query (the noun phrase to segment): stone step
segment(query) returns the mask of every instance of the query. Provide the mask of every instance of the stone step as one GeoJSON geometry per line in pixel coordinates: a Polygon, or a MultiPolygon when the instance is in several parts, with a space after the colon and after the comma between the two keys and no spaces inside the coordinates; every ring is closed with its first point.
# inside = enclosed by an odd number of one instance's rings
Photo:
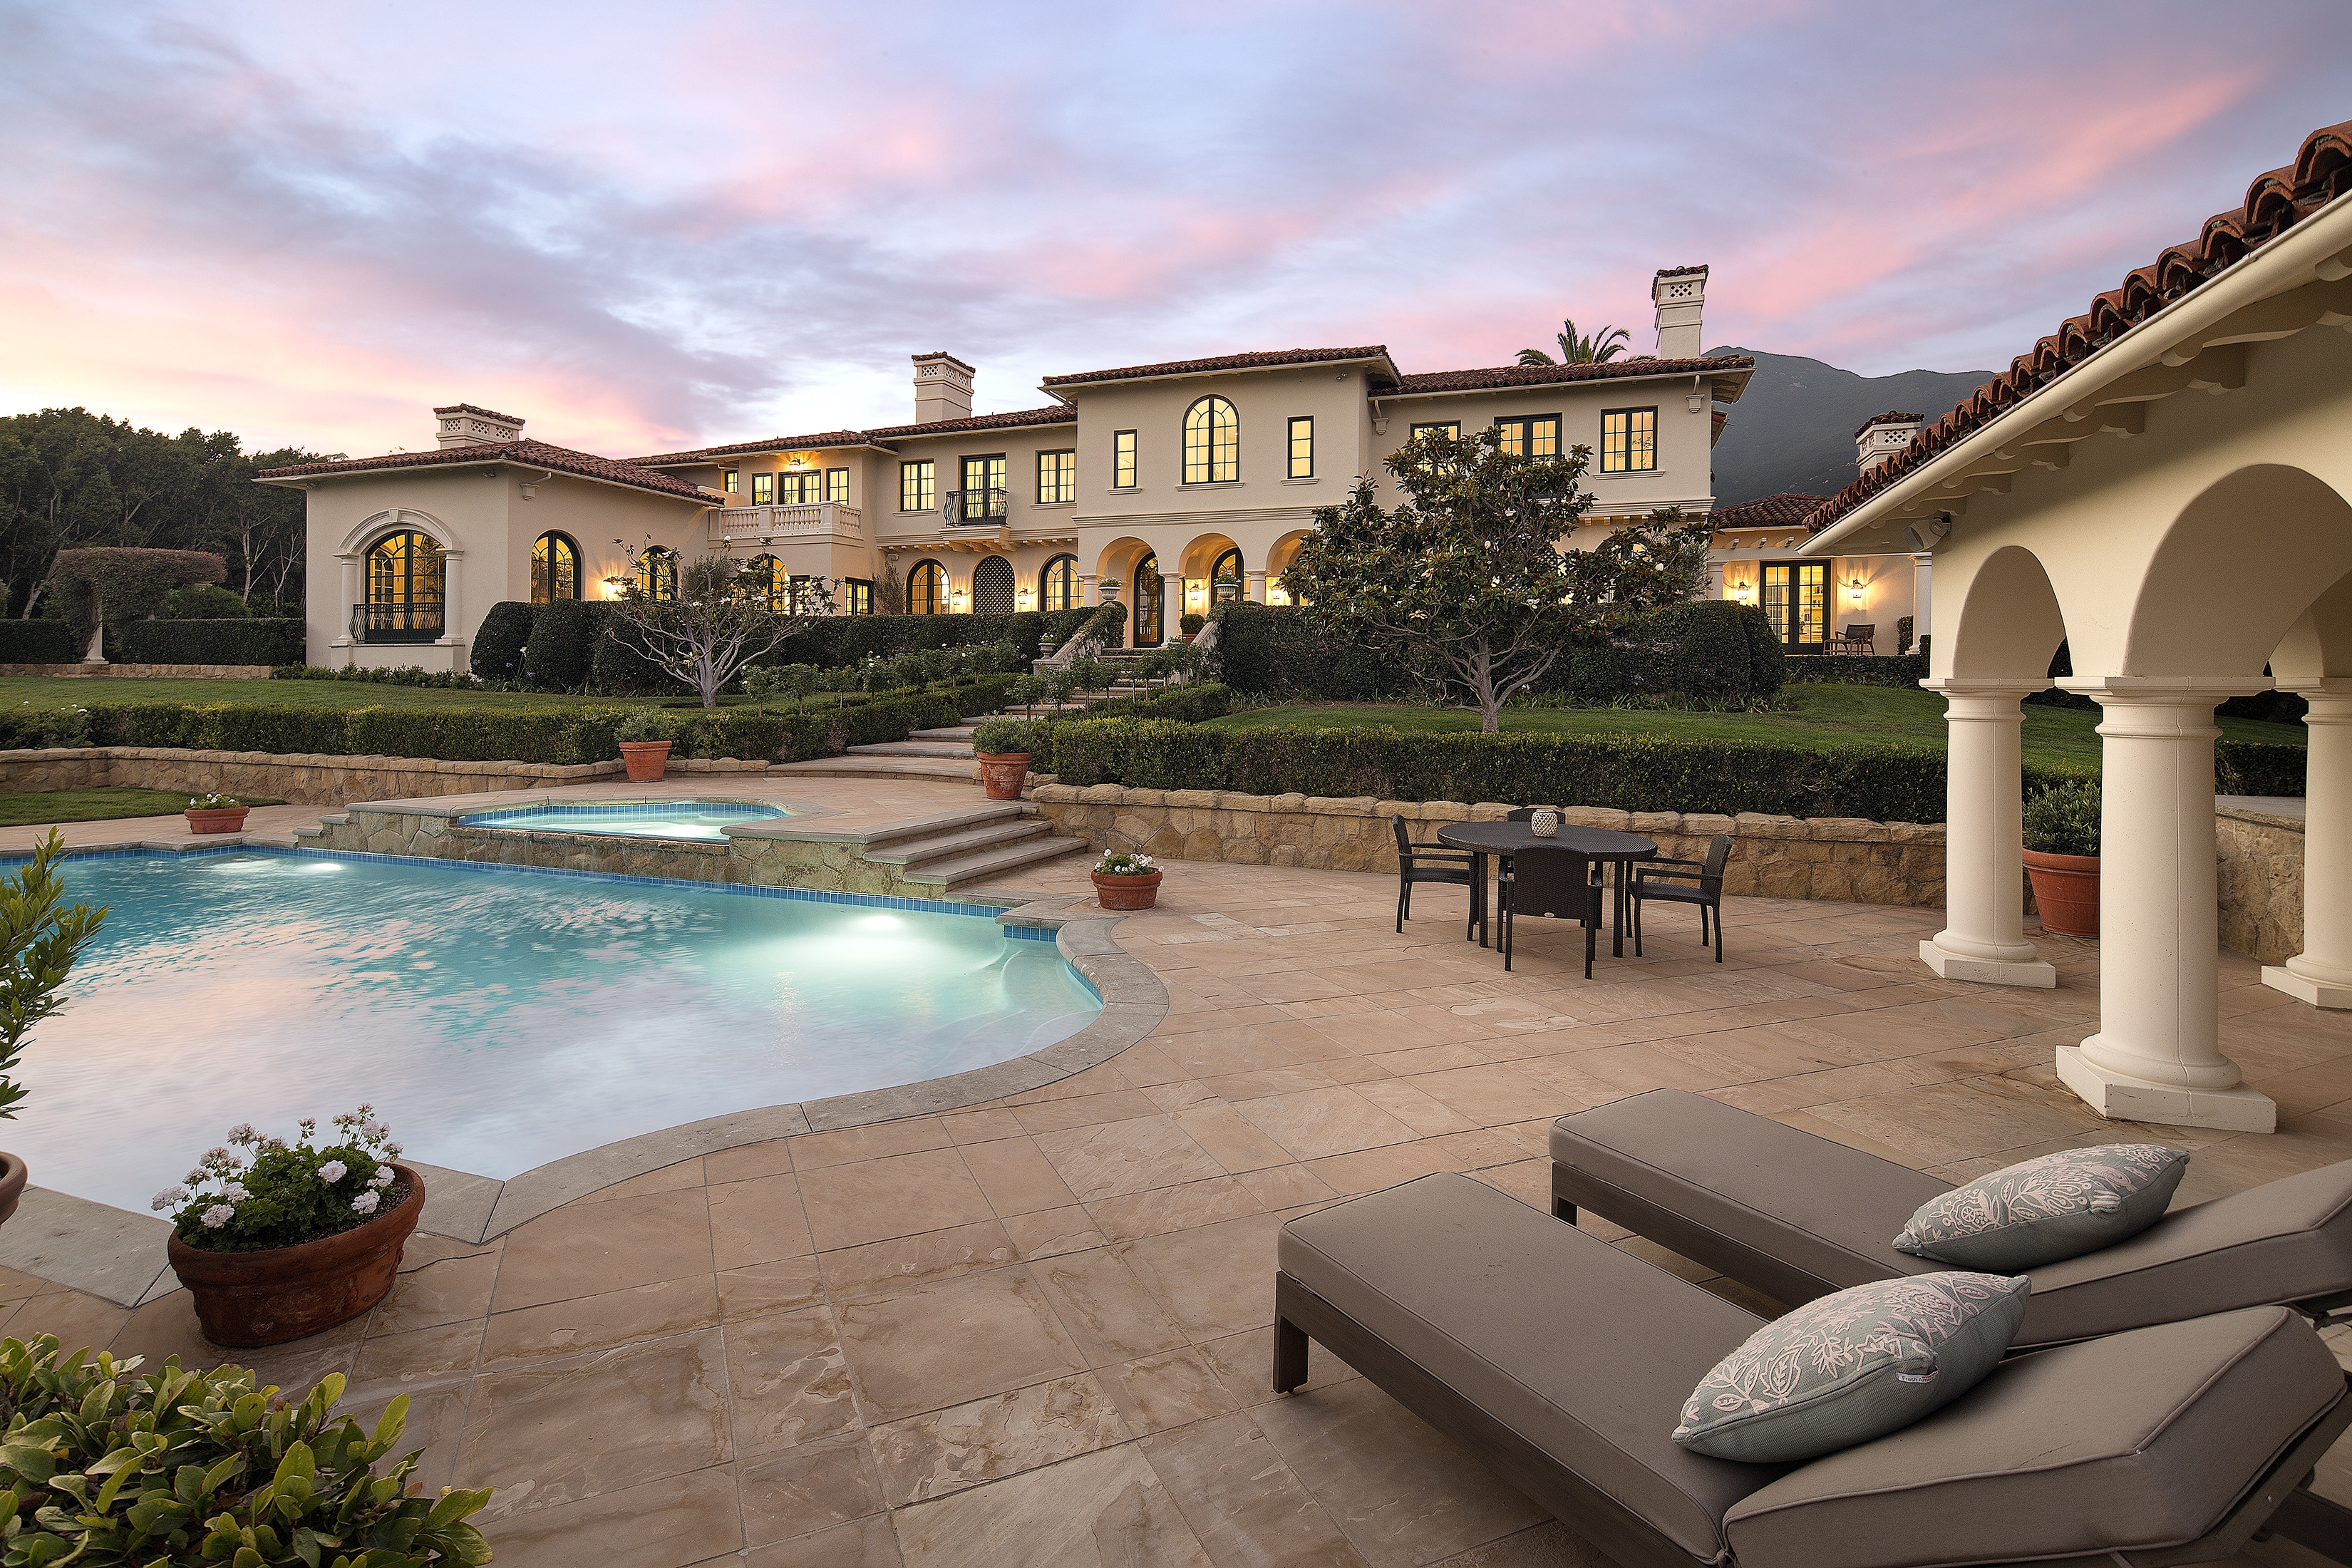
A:
{"type": "Polygon", "coordinates": [[[968,743],[978,724],[986,721],[971,721],[957,726],[914,731],[909,733],[908,740],[912,742],[956,742],[968,743]]]}
{"type": "Polygon", "coordinates": [[[1007,848],[991,850],[947,861],[926,864],[919,868],[909,868],[906,879],[909,883],[934,884],[946,889],[1000,874],[1006,871],[1087,850],[1089,847],[1082,839],[1048,837],[1025,841],[1007,848]]]}
{"type": "Polygon", "coordinates": [[[971,759],[975,754],[970,743],[909,741],[906,742],[865,744],[849,747],[846,754],[856,756],[902,757],[945,759],[971,759]]]}
{"type": "Polygon", "coordinates": [[[856,834],[856,839],[868,854],[879,846],[893,846],[1014,820],[1037,819],[1035,810],[1019,802],[982,801],[967,807],[866,829],[856,834]]]}
{"type": "Polygon", "coordinates": [[[910,838],[884,848],[870,848],[863,858],[873,862],[897,864],[912,868],[1010,845],[1052,833],[1052,824],[1041,817],[1017,819],[931,837],[910,838]]]}
{"type": "Polygon", "coordinates": [[[769,776],[785,775],[957,780],[972,784],[979,779],[978,762],[887,756],[842,756],[772,765],[769,776]]]}

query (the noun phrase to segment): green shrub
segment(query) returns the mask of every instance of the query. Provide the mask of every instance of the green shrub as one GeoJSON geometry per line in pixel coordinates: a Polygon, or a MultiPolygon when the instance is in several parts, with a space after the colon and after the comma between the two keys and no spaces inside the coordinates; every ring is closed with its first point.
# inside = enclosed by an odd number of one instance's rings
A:
{"type": "Polygon", "coordinates": [[[448,670],[428,670],[419,666],[380,668],[357,666],[326,667],[293,664],[273,668],[268,678],[274,680],[325,680],[402,686],[425,689],[471,689],[483,683],[467,672],[448,670]]]}
{"type": "Polygon", "coordinates": [[[2217,793],[2262,796],[2303,796],[2306,790],[2307,748],[2292,745],[2224,741],[2216,742],[2217,793]]]}
{"type": "Polygon", "coordinates": [[[2025,801],[2023,811],[2023,844],[2027,849],[2047,854],[2095,857],[2100,855],[2101,793],[2096,782],[2083,781],[2063,783],[2041,789],[2025,801]]]}
{"type": "Polygon", "coordinates": [[[140,1564],[140,1568],[469,1568],[490,1560],[490,1547],[467,1519],[488,1504],[491,1491],[446,1489],[434,1500],[411,1484],[420,1448],[375,1474],[403,1436],[409,1396],[396,1394],[371,1433],[352,1417],[331,1415],[346,1383],[333,1373],[299,1400],[286,1398],[246,1369],[184,1370],[175,1356],[147,1375],[133,1375],[140,1363],[79,1349],[63,1355],[54,1335],[0,1342],[0,1394],[12,1415],[0,1457],[0,1483],[10,1489],[6,1562],[14,1563],[140,1564]]]}
{"type": "Polygon", "coordinates": [[[1915,636],[1915,616],[1905,616],[1898,618],[1896,625],[1897,632],[1897,656],[1910,654],[1915,636]]]}
{"type": "Polygon", "coordinates": [[[1918,655],[1875,656],[1866,655],[1811,655],[1788,658],[1788,679],[1794,684],[1849,684],[1892,687],[1914,687],[1927,676],[1927,660],[1918,655]]]}
{"type": "Polygon", "coordinates": [[[1743,605],[1738,606],[1748,646],[1749,687],[1753,698],[1769,698],[1778,693],[1786,680],[1786,647],[1764,609],[1759,605],[1743,605]]]}
{"type": "Polygon", "coordinates": [[[1179,617],[1179,631],[1186,635],[1198,634],[1207,624],[1206,617],[1196,612],[1187,612],[1179,617]]]}
{"type": "Polygon", "coordinates": [[[80,902],[60,908],[65,891],[55,865],[64,853],[63,841],[53,826],[13,876],[0,878],[0,1120],[12,1119],[29,1091],[14,1079],[27,1036],[34,1026],[60,1010],[69,998],[61,991],[76,962],[103,924],[108,910],[80,902]]]}
{"type": "Polygon", "coordinates": [[[305,658],[306,626],[299,619],[162,619],[131,622],[120,629],[120,657],[125,663],[276,666],[299,662],[305,658]]]}
{"type": "Polygon", "coordinates": [[[589,689],[600,695],[672,695],[689,689],[648,658],[635,643],[611,635],[614,616],[610,605],[599,604],[591,606],[593,652],[588,680],[589,689]]]}
{"type": "Polygon", "coordinates": [[[470,651],[472,674],[485,679],[519,679],[523,667],[524,650],[536,623],[538,605],[508,600],[492,605],[474,635],[470,651]]]}
{"type": "Polygon", "coordinates": [[[588,605],[579,601],[557,599],[540,607],[522,653],[522,677],[538,687],[570,691],[586,684],[596,648],[591,642],[596,634],[588,605]]]}
{"type": "Polygon", "coordinates": [[[1292,694],[1349,701],[1373,700],[1412,689],[1412,668],[1389,652],[1343,637],[1310,623],[1297,606],[1267,606],[1249,601],[1234,601],[1216,606],[1210,618],[1220,625],[1216,647],[1223,683],[1240,692],[1292,694]]]}
{"type": "Polygon", "coordinates": [[[660,710],[652,708],[638,708],[632,710],[614,726],[614,734],[616,742],[625,743],[645,743],[676,740],[676,734],[668,715],[660,710]]]}
{"type": "Polygon", "coordinates": [[[0,619],[0,664],[62,664],[79,662],[83,654],[87,639],[80,639],[63,619],[0,619]]]}
{"type": "Polygon", "coordinates": [[[976,752],[983,754],[1034,754],[1050,744],[1051,721],[997,719],[979,725],[974,731],[971,743],[976,752]]]}
{"type": "Polygon", "coordinates": [[[157,613],[158,618],[176,620],[215,620],[250,618],[255,613],[244,598],[234,592],[210,583],[174,588],[166,594],[163,606],[157,613]]]}
{"type": "Polygon", "coordinates": [[[26,700],[5,717],[0,744],[17,749],[77,749],[91,744],[91,714],[89,709],[73,703],[42,710],[26,700]]]}

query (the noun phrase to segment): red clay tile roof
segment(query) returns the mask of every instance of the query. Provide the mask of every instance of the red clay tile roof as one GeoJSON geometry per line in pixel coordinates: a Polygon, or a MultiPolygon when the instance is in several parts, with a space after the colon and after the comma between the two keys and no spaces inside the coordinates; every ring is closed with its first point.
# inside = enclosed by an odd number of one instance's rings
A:
{"type": "Polygon", "coordinates": [[[1818,496],[1794,492],[1784,492],[1712,510],[1707,521],[1717,530],[1793,525],[1801,522],[1827,499],[1818,496]]]}
{"type": "Polygon", "coordinates": [[[1160,376],[1297,364],[1389,358],[1385,344],[1342,348],[1298,349],[1256,352],[1044,377],[1043,386],[1066,386],[1160,376]]]}
{"type": "Polygon", "coordinates": [[[403,468],[462,466],[501,461],[631,486],[657,493],[716,504],[698,487],[667,475],[620,461],[529,439],[388,454],[379,457],[302,464],[266,471],[257,477],[267,479],[403,468]]]}
{"type": "Polygon", "coordinates": [[[887,440],[991,429],[1037,426],[1076,423],[1076,414],[1067,405],[1059,404],[1039,408],[880,428],[865,432],[870,439],[887,440]]]}
{"type": "Polygon", "coordinates": [[[2117,287],[2095,296],[2085,313],[2069,319],[2013,362],[2010,371],[1988,383],[1934,424],[1920,430],[1908,445],[1844,488],[1806,521],[1815,532],[1827,526],[2171,303],[2182,298],[2328,202],[2352,191],[2352,120],[2315,130],[2305,138],[2294,163],[2256,176],[2240,206],[2206,218],[2197,238],[2166,247],[2151,264],[2130,271],[2117,287]]]}
{"type": "Polygon", "coordinates": [[[527,422],[523,417],[497,412],[467,403],[461,403],[457,405],[436,407],[433,412],[437,415],[448,415],[459,413],[469,413],[520,426],[527,422]]]}
{"type": "Polygon", "coordinates": [[[632,464],[660,467],[679,466],[716,460],[722,457],[772,451],[816,450],[882,444],[894,440],[971,431],[1074,424],[1077,416],[1068,405],[1059,404],[1039,408],[866,430],[845,429],[819,434],[731,444],[694,450],[625,459],[632,464]]]}
{"type": "Polygon", "coordinates": [[[1403,375],[1391,395],[1549,384],[1653,375],[1717,373],[1754,368],[1753,357],[1728,355],[1696,359],[1641,358],[1592,363],[1510,366],[1403,375]]]}
{"type": "Polygon", "coordinates": [[[1655,276],[1661,278],[1683,276],[1705,272],[1708,270],[1707,263],[1658,269],[1655,276]]]}
{"type": "Polygon", "coordinates": [[[854,428],[820,433],[737,443],[677,452],[633,458],[623,460],[637,466],[678,466],[716,460],[723,457],[759,452],[808,450],[856,447],[866,444],[866,433],[854,428]]]}
{"type": "Polygon", "coordinates": [[[1884,425],[1910,423],[1915,424],[1923,423],[1925,418],[1923,415],[1890,411],[1872,417],[1855,429],[1853,436],[1857,439],[1869,429],[1884,425]]]}

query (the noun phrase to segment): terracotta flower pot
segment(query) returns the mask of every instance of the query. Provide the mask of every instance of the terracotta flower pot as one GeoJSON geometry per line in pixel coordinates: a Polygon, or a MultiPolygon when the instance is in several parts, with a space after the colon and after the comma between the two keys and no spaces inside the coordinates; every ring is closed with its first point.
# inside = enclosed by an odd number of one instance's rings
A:
{"type": "Polygon", "coordinates": [[[1162,873],[1156,870],[1142,876],[1108,876],[1098,872],[1091,873],[1100,907],[1108,910],[1139,910],[1153,907],[1162,873]]]}
{"type": "Polygon", "coordinates": [[[663,778],[674,742],[669,741],[654,742],[623,742],[619,743],[628,779],[633,782],[656,782],[663,778]]]}
{"type": "Polygon", "coordinates": [[[187,808],[183,814],[189,825],[190,833],[198,835],[232,833],[241,831],[250,807],[240,806],[212,808],[187,808]]]}
{"type": "Polygon", "coordinates": [[[0,1152],[0,1223],[5,1223],[16,1210],[28,1176],[27,1165],[21,1158],[5,1152],[0,1152]]]}
{"type": "Polygon", "coordinates": [[[2025,849],[2023,858],[2043,929],[2055,933],[2094,938],[2099,936],[2099,858],[2053,854],[2025,849]]]}
{"type": "Polygon", "coordinates": [[[1025,775],[1031,762],[1031,753],[1017,752],[1013,753],[976,753],[987,799],[1020,799],[1025,775]]]}
{"type": "Polygon", "coordinates": [[[424,1182],[415,1169],[394,1163],[395,1178],[410,1189],[405,1201],[353,1229],[299,1245],[255,1251],[216,1252],[188,1247],[175,1233],[167,1239],[167,1258],[176,1277],[191,1290],[202,1332],[215,1344],[237,1348],[277,1344],[313,1335],[362,1315],[382,1300],[393,1287],[404,1242],[416,1226],[424,1200],[424,1182]]]}

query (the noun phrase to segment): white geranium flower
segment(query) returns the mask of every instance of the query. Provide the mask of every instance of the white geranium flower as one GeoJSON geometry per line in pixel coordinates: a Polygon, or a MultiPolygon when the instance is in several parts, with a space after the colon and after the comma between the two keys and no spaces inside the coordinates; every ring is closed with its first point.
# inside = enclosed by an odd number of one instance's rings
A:
{"type": "Polygon", "coordinates": [[[205,1227],[216,1229],[225,1225],[234,1215],[235,1210],[226,1204],[217,1204],[206,1209],[199,1219],[205,1227]]]}
{"type": "Polygon", "coordinates": [[[188,1194],[184,1187],[173,1186],[159,1192],[151,1204],[152,1210],[159,1212],[184,1202],[188,1194]]]}
{"type": "Polygon", "coordinates": [[[250,1195],[247,1188],[241,1184],[232,1182],[225,1184],[222,1195],[229,1203],[236,1204],[247,1201],[250,1195]]]}
{"type": "Polygon", "coordinates": [[[340,1182],[347,1173],[347,1166],[341,1161],[330,1161],[319,1168],[319,1174],[321,1180],[330,1184],[340,1182]]]}
{"type": "Polygon", "coordinates": [[[390,1164],[380,1164],[375,1173],[368,1181],[368,1185],[379,1189],[388,1186],[395,1178],[395,1174],[390,1164]]]}
{"type": "Polygon", "coordinates": [[[372,1120],[364,1123],[360,1130],[365,1136],[372,1140],[383,1138],[388,1132],[388,1127],[383,1121],[372,1120]]]}
{"type": "Polygon", "coordinates": [[[378,1191],[371,1189],[364,1191],[352,1200],[352,1206],[354,1211],[363,1215],[373,1214],[381,1202],[378,1191]]]}

